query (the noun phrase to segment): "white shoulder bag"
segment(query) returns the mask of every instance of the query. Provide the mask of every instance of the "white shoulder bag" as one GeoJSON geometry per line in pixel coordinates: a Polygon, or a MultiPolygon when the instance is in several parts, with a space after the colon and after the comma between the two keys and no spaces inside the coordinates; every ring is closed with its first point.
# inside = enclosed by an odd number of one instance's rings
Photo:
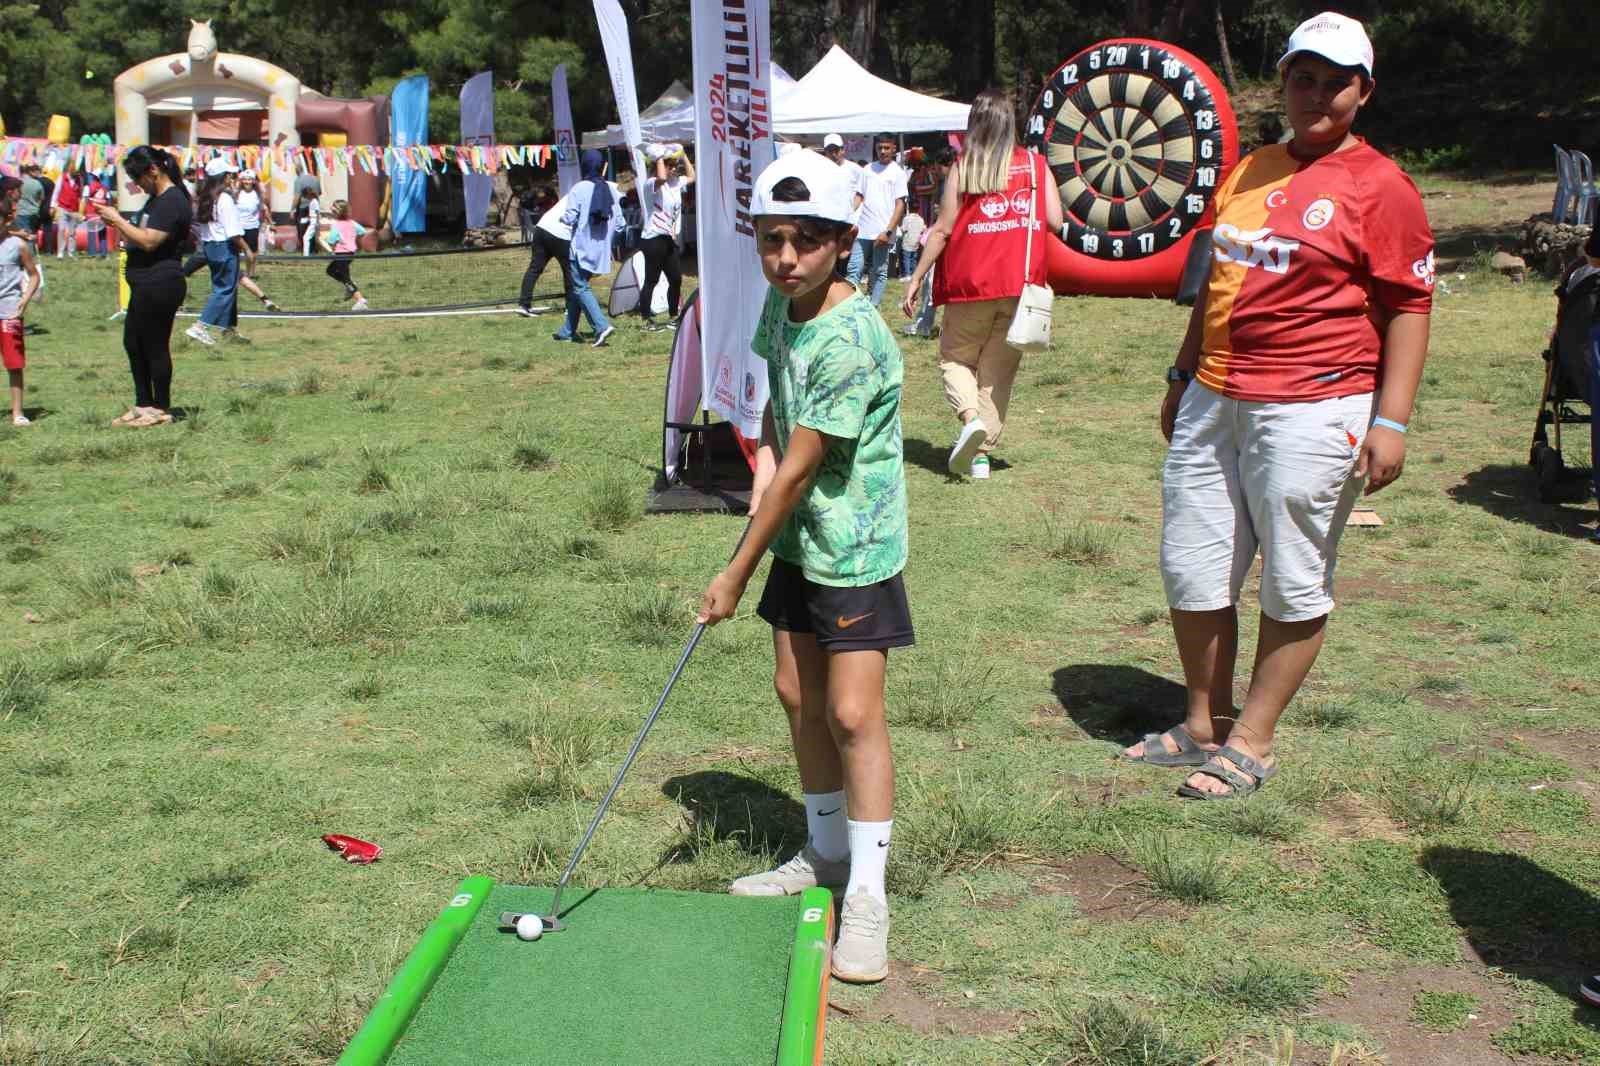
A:
{"type": "Polygon", "coordinates": [[[1020,352],[1037,352],[1049,348],[1053,295],[1050,287],[1031,284],[1029,278],[1031,263],[1031,248],[1035,224],[1037,193],[1037,179],[1036,156],[1029,151],[1030,169],[1030,203],[1027,221],[1027,236],[1023,275],[1023,284],[1017,306],[1006,336],[1006,344],[1020,352]]]}

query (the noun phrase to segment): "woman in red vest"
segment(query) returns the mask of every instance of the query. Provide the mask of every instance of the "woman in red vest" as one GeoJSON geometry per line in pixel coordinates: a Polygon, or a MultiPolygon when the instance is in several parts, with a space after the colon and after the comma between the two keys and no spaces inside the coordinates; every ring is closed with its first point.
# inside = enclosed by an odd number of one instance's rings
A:
{"type": "Polygon", "coordinates": [[[1045,285],[1045,238],[1064,224],[1059,192],[1042,157],[1017,145],[1014,111],[1008,94],[988,88],[974,100],[962,153],[944,184],[938,219],[930,231],[924,252],[907,286],[903,309],[909,318],[921,282],[934,263],[941,260],[934,282],[934,303],[946,307],[940,350],[940,365],[947,399],[962,424],[947,461],[950,472],[983,480],[989,476],[989,453],[999,441],[1022,353],[1006,344],[1006,335],[1024,284],[1024,258],[1028,256],[1027,229],[1030,209],[1034,218],[1034,237],[1025,275],[1029,283],[1045,285]]]}

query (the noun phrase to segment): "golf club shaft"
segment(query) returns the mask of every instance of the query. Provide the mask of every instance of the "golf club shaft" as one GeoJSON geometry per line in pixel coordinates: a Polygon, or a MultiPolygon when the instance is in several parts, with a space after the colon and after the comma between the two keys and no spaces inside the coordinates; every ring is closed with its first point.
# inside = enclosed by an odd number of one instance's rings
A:
{"type": "MultiPolygon", "coordinates": [[[[686,664],[707,628],[707,623],[697,623],[692,634],[654,707],[646,719],[633,744],[558,882],[550,910],[551,918],[560,918],[559,903],[563,892],[580,860],[590,843],[607,809],[640,751],[686,664]]],[[[744,542],[750,527],[748,522],[732,554],[737,555],[744,542]]]]}

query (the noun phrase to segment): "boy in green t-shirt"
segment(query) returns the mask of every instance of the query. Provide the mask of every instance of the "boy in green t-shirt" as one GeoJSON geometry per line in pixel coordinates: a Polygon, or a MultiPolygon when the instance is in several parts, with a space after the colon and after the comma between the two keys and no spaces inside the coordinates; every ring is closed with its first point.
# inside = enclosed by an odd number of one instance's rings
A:
{"type": "Polygon", "coordinates": [[[752,211],[764,273],[771,286],[752,347],[767,360],[771,398],[764,413],[748,533],[734,559],[708,586],[699,620],[712,625],[731,616],[769,545],[774,557],[757,613],[774,628],[775,686],[788,717],[805,803],[810,838],[800,853],[774,870],[737,879],[729,890],[742,895],[790,895],[817,884],[846,888],[831,972],[843,981],[872,982],[887,977],[889,916],[883,880],[892,825],[894,778],[883,696],[888,649],[913,644],[913,629],[901,573],[907,557],[907,520],[900,416],[902,361],[891,332],[878,311],[837,272],[856,235],[850,220],[853,194],[843,170],[816,153],[798,150],[774,161],[757,179],[752,211]]]}

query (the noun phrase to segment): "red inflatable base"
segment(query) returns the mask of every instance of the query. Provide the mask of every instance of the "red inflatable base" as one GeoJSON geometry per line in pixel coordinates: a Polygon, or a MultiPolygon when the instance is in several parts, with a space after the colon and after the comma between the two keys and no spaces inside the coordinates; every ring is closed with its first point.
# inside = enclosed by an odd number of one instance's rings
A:
{"type": "Polygon", "coordinates": [[[1135,261],[1118,264],[1115,272],[1102,269],[1103,264],[1072,252],[1055,234],[1046,241],[1046,268],[1048,283],[1057,295],[1098,295],[1102,296],[1169,299],[1177,294],[1193,234],[1189,238],[1157,254],[1135,261]]]}

